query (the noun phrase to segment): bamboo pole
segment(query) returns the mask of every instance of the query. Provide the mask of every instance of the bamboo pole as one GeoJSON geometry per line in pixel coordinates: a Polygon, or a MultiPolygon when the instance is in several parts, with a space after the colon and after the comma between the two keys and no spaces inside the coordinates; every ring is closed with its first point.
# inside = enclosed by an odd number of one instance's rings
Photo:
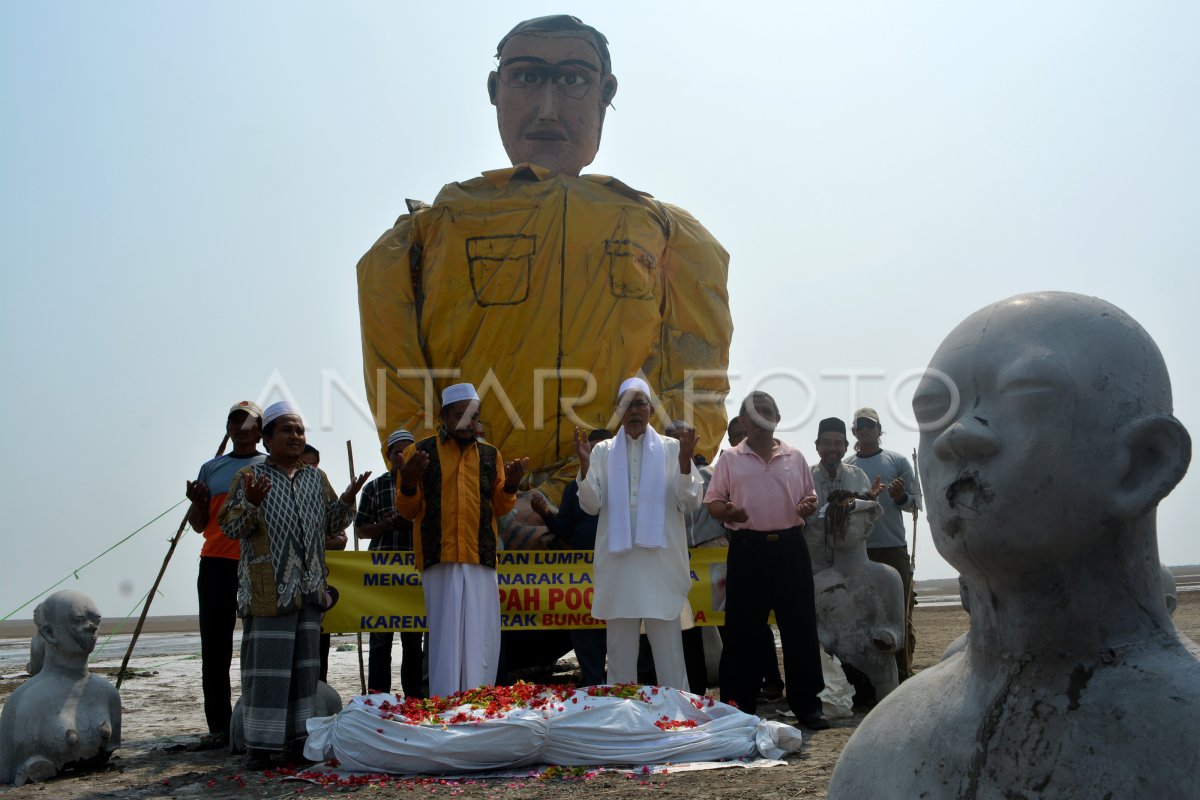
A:
{"type": "MultiPolygon", "coordinates": [[[[175,550],[187,526],[191,505],[185,513],[177,531],[170,541],[169,547],[159,572],[147,596],[137,624],[132,634],[130,642],[117,675],[116,688],[119,692],[126,673],[128,664],[147,617],[153,599],[163,578],[175,550]]],[[[220,457],[224,452],[229,440],[229,435],[227,431],[221,441],[214,458],[220,457]]]]}
{"type": "MultiPolygon", "coordinates": [[[[910,568],[915,576],[918,527],[918,521],[920,510],[920,506],[915,503],[912,510],[913,532],[913,536],[912,551],[910,557],[910,568]]],[[[913,460],[913,479],[916,486],[915,488],[919,488],[918,452],[915,447],[912,452],[913,460]]]]}
{"type": "MultiPolygon", "coordinates": [[[[360,677],[361,694],[367,694],[367,688],[363,652],[363,643],[362,630],[356,631],[359,673],[360,677]]],[[[349,467],[350,480],[352,482],[356,480],[357,473],[355,471],[352,444],[351,440],[347,440],[346,444],[349,467]]],[[[354,550],[358,551],[359,545],[357,536],[352,534],[352,538],[354,543],[354,550]]]]}

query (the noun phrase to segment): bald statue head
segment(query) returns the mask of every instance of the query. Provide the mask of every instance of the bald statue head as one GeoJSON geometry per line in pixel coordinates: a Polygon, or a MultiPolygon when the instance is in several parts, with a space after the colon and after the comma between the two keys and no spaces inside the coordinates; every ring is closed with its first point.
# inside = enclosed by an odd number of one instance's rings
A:
{"type": "Polygon", "coordinates": [[[912,402],[921,429],[921,475],[936,544],[943,556],[965,574],[1014,575],[1085,555],[1146,558],[1145,547],[1155,548],[1154,509],[1185,474],[1190,458],[1190,436],[1172,413],[1171,384],[1161,354],[1145,330],[1120,309],[1095,297],[1050,292],[1015,296],[975,312],[951,332],[936,352],[912,402]]]}
{"type": "Polygon", "coordinates": [[[44,641],[47,648],[47,659],[52,652],[66,658],[82,656],[86,658],[95,648],[101,616],[94,602],[83,593],[71,590],[64,590],[55,593],[38,605],[34,613],[39,635],[44,641]]]}
{"type": "Polygon", "coordinates": [[[569,15],[554,15],[519,22],[497,45],[498,67],[487,79],[489,97],[496,108],[498,125],[504,148],[513,164],[532,163],[558,174],[576,176],[596,158],[606,110],[616,93],[618,83],[612,72],[607,40],[600,32],[569,15]]]}

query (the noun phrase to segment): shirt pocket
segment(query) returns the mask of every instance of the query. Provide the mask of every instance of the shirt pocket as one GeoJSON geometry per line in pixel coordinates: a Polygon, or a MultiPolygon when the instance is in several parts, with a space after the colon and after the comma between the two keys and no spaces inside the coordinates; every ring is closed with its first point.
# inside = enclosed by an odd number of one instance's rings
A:
{"type": "Polygon", "coordinates": [[[481,307],[518,305],[528,300],[531,274],[537,250],[536,236],[521,234],[502,234],[471,237],[465,241],[470,282],[476,303],[481,307]]]}

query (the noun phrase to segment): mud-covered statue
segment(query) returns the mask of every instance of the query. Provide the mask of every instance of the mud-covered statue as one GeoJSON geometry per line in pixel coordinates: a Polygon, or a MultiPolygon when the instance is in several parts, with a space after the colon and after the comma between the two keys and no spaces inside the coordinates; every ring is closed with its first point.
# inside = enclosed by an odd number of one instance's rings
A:
{"type": "Polygon", "coordinates": [[[921,672],[891,693],[864,721],[844,749],[831,781],[828,798],[973,798],[1200,798],[1200,661],[1171,622],[1163,596],[1156,536],[1156,507],[1186,473],[1191,453],[1190,436],[1173,414],[1170,382],[1163,358],[1149,335],[1122,310],[1096,298],[1064,293],[1038,293],[1013,297],[977,311],[952,331],[935,354],[912,402],[921,432],[921,474],[935,544],[944,558],[961,572],[970,588],[970,639],[962,653],[921,672]]]}
{"type": "Polygon", "coordinates": [[[900,646],[904,635],[904,593],[900,575],[890,566],[871,561],[866,552],[867,535],[882,512],[877,502],[858,498],[846,491],[837,491],[831,494],[823,515],[823,543],[817,545],[823,551],[820,563],[828,565],[813,575],[819,639],[826,651],[870,679],[876,699],[881,699],[898,686],[898,672],[894,654],[900,646]]]}
{"type": "Polygon", "coordinates": [[[0,713],[0,783],[21,785],[27,782],[46,780],[66,770],[97,768],[103,765],[120,744],[121,708],[119,693],[109,681],[88,671],[87,660],[96,643],[101,616],[92,600],[80,592],[68,590],[53,594],[36,607],[34,615],[37,630],[31,664],[37,672],[11,694],[0,713]]]}

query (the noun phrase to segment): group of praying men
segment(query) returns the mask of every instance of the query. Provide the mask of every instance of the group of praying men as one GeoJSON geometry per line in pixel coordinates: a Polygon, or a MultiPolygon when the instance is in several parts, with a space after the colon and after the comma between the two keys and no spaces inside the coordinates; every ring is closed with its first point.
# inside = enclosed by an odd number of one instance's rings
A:
{"type": "MultiPolygon", "coordinates": [[[[390,469],[370,483],[363,472],[338,496],[321,470],[305,462],[306,432],[297,408],[279,402],[262,411],[246,400],[231,407],[226,426],[234,451],[206,463],[188,488],[193,526],[206,534],[199,579],[205,703],[212,743],[228,741],[233,615],[242,617],[242,698],[248,768],[268,769],[276,752],[299,759],[318,679],[320,615],[333,603],[323,553],[344,547],[348,525],[374,549],[413,550],[425,598],[428,632],[426,653],[418,632],[403,632],[402,688],[405,696],[424,696],[422,657],[428,657],[428,693],[442,696],[498,681],[501,613],[496,571],[501,519],[514,509],[528,460],[507,460],[480,436],[480,397],[474,385],[461,382],[442,391],[439,428],[419,441],[405,429],[392,432],[385,443],[390,469]],[[261,435],[268,455],[255,448],[261,435]]],[[[879,418],[870,407],[854,413],[858,452],[842,461],[848,445],[845,426],[839,418],[821,421],[816,444],[820,462],[811,469],[801,453],[773,436],[781,416],[773,397],[761,391],[747,396],[729,427],[730,446],[710,466],[696,453],[697,433],[683,421],[672,421],[661,436],[652,425],[655,395],[645,380],[637,376],[622,382],[614,402],[618,433],[576,430],[574,440],[578,471],[555,512],[539,494],[532,507],[552,526],[576,503],[566,545],[594,549],[592,616],[607,628],[573,633],[585,683],[637,683],[641,631],[648,638],[657,684],[690,690],[684,627],[691,629],[689,545],[728,545],[720,697],[754,714],[761,688],[780,681],[774,638],[766,621],[774,610],[783,650],[787,704],[800,723],[815,731],[829,726],[821,710],[822,676],[805,527],[832,491],[845,490],[874,498],[886,491],[882,552],[871,557],[889,564],[892,535],[905,541],[900,511],[919,502],[906,459],[879,448],[879,418]],[[580,518],[590,521],[591,540],[576,537],[580,518]],[[887,527],[888,511],[899,524],[899,533],[887,527]],[[874,472],[873,482],[856,462],[874,472]]],[[[369,689],[390,692],[392,633],[371,633],[369,689]]],[[[907,655],[898,652],[902,677],[907,673],[907,655]]]]}

